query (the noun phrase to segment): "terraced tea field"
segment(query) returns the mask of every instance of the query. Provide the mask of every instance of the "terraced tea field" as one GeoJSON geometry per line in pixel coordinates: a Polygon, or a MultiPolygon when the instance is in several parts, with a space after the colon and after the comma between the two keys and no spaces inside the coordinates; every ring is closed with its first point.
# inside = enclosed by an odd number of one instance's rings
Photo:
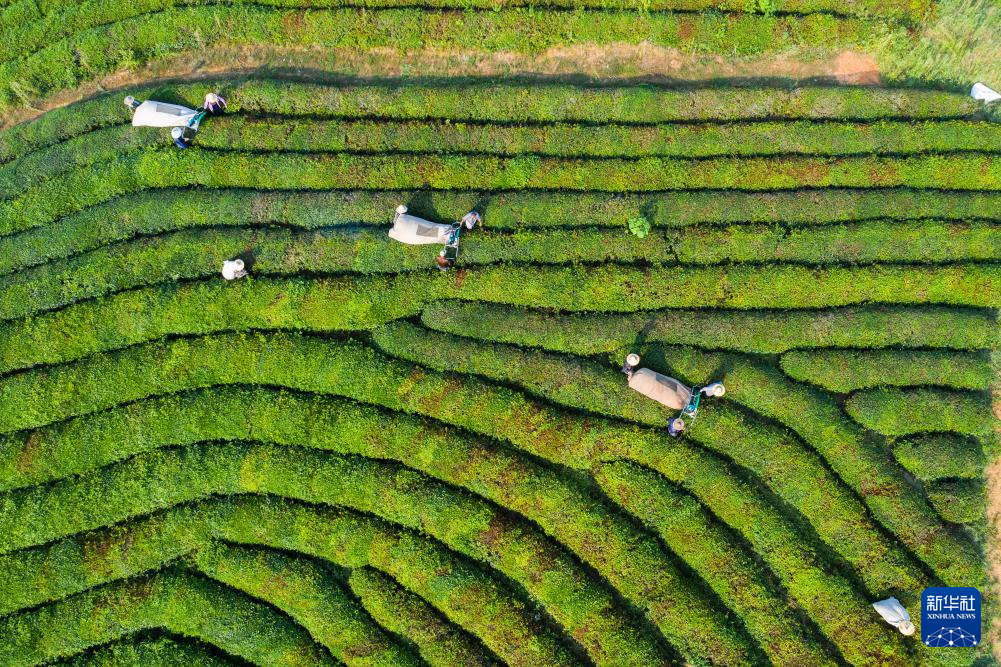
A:
{"type": "Polygon", "coordinates": [[[324,77],[261,71],[136,84],[69,104],[58,99],[111,74],[222,39],[228,46],[445,49],[482,35],[477,48],[532,58],[558,45],[642,43],[681,51],[756,57],[795,48],[847,49],[889,29],[914,31],[935,3],[801,0],[751,13],[745,3],[657,2],[619,7],[435,2],[432,7],[330,3],[94,2],[0,0],[0,109],[41,116],[0,131],[0,666],[206,665],[330,666],[991,665],[989,641],[974,649],[934,650],[921,644],[920,594],[928,586],[978,586],[985,595],[985,641],[997,612],[991,579],[985,471],[998,456],[991,400],[1001,298],[1001,126],[961,90],[746,81],[677,84],[516,78],[324,77]],[[723,380],[726,396],[707,400],[680,438],[668,436],[673,411],[631,390],[619,368],[630,351],[646,366],[696,386],[723,380]],[[123,94],[198,107],[209,89],[228,98],[228,114],[205,119],[191,149],[174,149],[165,130],[131,127],[123,94]],[[484,224],[464,233],[457,267],[436,271],[437,246],[406,246],[386,236],[399,204],[434,222],[451,222],[476,209],[484,224]],[[870,606],[891,595],[907,606],[919,630],[905,638],[870,606]],[[226,282],[219,268],[234,256],[246,259],[249,276],[226,282]]]}

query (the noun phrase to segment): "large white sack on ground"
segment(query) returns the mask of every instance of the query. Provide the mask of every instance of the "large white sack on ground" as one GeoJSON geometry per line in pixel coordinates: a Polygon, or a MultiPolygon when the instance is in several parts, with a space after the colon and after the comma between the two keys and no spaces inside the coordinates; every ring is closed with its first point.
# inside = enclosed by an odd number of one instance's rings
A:
{"type": "Polygon", "coordinates": [[[132,126],[160,127],[182,127],[188,125],[198,112],[194,110],[180,105],[148,100],[138,106],[133,115],[132,126]]]}
{"type": "Polygon", "coordinates": [[[971,97],[976,100],[982,101],[987,104],[1001,100],[1001,93],[994,90],[983,84],[978,82],[971,88],[971,97]]]}

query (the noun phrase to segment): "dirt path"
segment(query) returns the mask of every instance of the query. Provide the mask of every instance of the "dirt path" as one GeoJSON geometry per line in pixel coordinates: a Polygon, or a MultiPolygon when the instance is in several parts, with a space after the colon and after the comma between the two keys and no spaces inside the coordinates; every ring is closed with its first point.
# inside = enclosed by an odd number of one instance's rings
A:
{"type": "Polygon", "coordinates": [[[2,123],[0,129],[23,122],[54,108],[107,91],[158,79],[191,79],[229,73],[285,75],[320,81],[350,76],[369,77],[408,77],[465,76],[488,77],[523,76],[567,80],[628,80],[637,82],[668,83],[722,79],[734,82],[772,81],[785,83],[826,81],[850,84],[880,84],[880,75],[875,60],[861,53],[845,52],[823,58],[787,54],[752,60],[736,60],[710,55],[695,56],[675,50],[646,44],[613,44],[604,46],[584,45],[554,48],[536,56],[507,52],[426,50],[401,54],[389,49],[356,50],[278,47],[215,47],[196,54],[180,54],[137,69],[120,71],[38,102],[31,108],[13,110],[2,123]]]}
{"type": "MultiPolygon", "coordinates": [[[[995,614],[990,628],[987,629],[987,639],[991,644],[996,661],[1001,664],[1001,542],[998,538],[1001,530],[1001,455],[988,464],[985,474],[987,489],[987,523],[988,537],[986,550],[987,566],[992,590],[984,592],[993,598],[995,614]]],[[[1001,376],[995,374],[999,385],[994,387],[992,405],[994,414],[999,420],[995,427],[994,450],[1000,449],[1001,439],[1001,376]]],[[[996,353],[995,364],[996,372],[1001,372],[1001,353],[996,353]]]]}

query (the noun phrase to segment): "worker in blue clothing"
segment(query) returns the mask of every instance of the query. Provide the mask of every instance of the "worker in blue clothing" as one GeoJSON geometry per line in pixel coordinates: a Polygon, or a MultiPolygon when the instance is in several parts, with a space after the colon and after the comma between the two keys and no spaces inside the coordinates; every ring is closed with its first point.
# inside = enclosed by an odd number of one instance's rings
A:
{"type": "Polygon", "coordinates": [[[174,127],[171,131],[171,136],[175,146],[181,149],[185,149],[191,146],[194,133],[187,128],[179,127],[174,127]]]}

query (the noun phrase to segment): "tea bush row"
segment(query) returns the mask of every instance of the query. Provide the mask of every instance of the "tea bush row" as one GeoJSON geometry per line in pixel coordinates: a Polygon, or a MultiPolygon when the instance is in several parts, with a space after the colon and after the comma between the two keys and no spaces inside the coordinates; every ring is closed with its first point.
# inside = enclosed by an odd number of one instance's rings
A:
{"type": "MultiPolygon", "coordinates": [[[[773,11],[798,14],[825,12],[847,15],[876,16],[901,19],[922,19],[931,6],[927,0],[905,2],[901,0],[880,1],[870,0],[850,0],[836,4],[832,0],[777,0],[773,11]]],[[[508,0],[503,4],[507,7],[534,7],[614,9],[699,11],[710,10],[737,12],[754,12],[763,10],[740,0],[653,0],[649,2],[634,0],[587,0],[571,2],[567,0],[545,0],[532,4],[519,0],[508,0]]],[[[348,6],[370,8],[412,6],[409,2],[398,0],[312,0],[302,5],[296,0],[266,0],[257,4],[281,7],[303,7],[315,8],[348,6]]],[[[0,7],[10,6],[17,11],[16,16],[24,18],[44,17],[73,6],[71,0],[47,0],[43,4],[27,3],[22,0],[0,0],[0,7]]],[[[493,9],[497,4],[489,0],[471,0],[467,2],[456,2],[452,0],[426,0],[419,5],[428,8],[493,9]]],[[[110,0],[113,9],[120,0],[110,0]]]]}
{"type": "Polygon", "coordinates": [[[984,469],[983,446],[977,440],[946,433],[931,433],[916,436],[895,443],[893,451],[895,457],[908,471],[923,481],[929,481],[946,478],[965,478],[972,479],[982,476],[984,469]]]}
{"type": "MultiPolygon", "coordinates": [[[[779,371],[737,355],[712,354],[689,348],[669,347],[658,344],[627,345],[610,355],[610,364],[617,366],[627,351],[639,352],[647,365],[695,384],[704,384],[724,378],[732,399],[754,411],[787,426],[818,452],[838,476],[861,497],[878,521],[896,535],[944,580],[951,581],[977,577],[978,566],[970,544],[945,531],[926,501],[905,481],[887,452],[869,441],[830,397],[814,389],[790,380],[779,371]]],[[[529,341],[547,348],[548,335],[544,331],[532,330],[531,325],[541,320],[524,322],[525,339],[520,339],[514,326],[503,333],[505,341],[524,344],[529,341]]],[[[553,336],[557,348],[569,353],[583,353],[568,347],[566,338],[553,336]]]]}
{"type": "Polygon", "coordinates": [[[120,196],[151,188],[203,186],[280,190],[375,189],[558,190],[585,191],[630,192],[703,189],[786,190],[821,187],[898,187],[1001,191],[1001,168],[993,155],[967,154],[900,157],[871,156],[836,158],[797,157],[777,158],[713,158],[697,160],[663,158],[621,159],[568,159],[522,156],[509,158],[461,155],[358,155],[254,154],[193,149],[183,151],[163,150],[140,152],[91,168],[71,171],[55,181],[45,181],[0,204],[0,235],[49,224],[61,217],[120,196]]]}
{"type": "Polygon", "coordinates": [[[490,266],[466,271],[458,283],[446,275],[438,284],[447,283],[447,287],[434,294],[438,297],[575,311],[633,312],[650,309],[704,307],[748,309],[759,308],[815,308],[865,304],[952,304],[974,306],[996,306],[1001,299],[1001,264],[955,264],[946,266],[876,265],[861,267],[803,267],[794,265],[695,267],[651,267],[643,269],[614,265],[563,267],[490,266]]]}
{"type": "MultiPolygon", "coordinates": [[[[271,442],[294,443],[385,460],[396,460],[456,486],[467,488],[529,518],[577,553],[637,605],[657,608],[656,600],[670,597],[675,568],[661,553],[658,546],[617,517],[616,513],[568,480],[528,458],[471,437],[461,437],[417,419],[334,399],[273,392],[266,390],[225,389],[152,400],[32,432],[26,439],[10,435],[0,446],[5,454],[0,469],[10,472],[9,483],[18,486],[35,484],[98,466],[158,447],[183,445],[202,440],[229,440],[248,437],[271,442]],[[213,421],[211,415],[226,415],[213,421]]],[[[745,560],[739,544],[717,541],[711,548],[681,539],[666,538],[666,544],[698,573],[707,577],[729,607],[748,611],[741,618],[761,647],[774,658],[794,656],[823,663],[822,653],[809,639],[809,634],[790,616],[774,612],[785,605],[768,594],[760,599],[733,589],[718,576],[725,569],[727,583],[735,576],[755,587],[760,574],[736,569],[745,560]],[[763,600],[769,612],[758,609],[763,600]],[[725,566],[716,559],[726,556],[725,566]]],[[[696,522],[685,529],[700,531],[704,525],[696,522]]]]}
{"type": "Polygon", "coordinates": [[[844,405],[851,417],[865,427],[891,437],[908,435],[917,433],[950,431],[975,436],[987,436],[995,423],[988,394],[979,392],[965,392],[927,387],[902,389],[896,388],[883,388],[858,391],[850,396],[844,405]]]}
{"type": "MultiPolygon", "coordinates": [[[[682,124],[649,126],[556,124],[550,125],[487,124],[443,121],[331,120],[300,120],[296,118],[256,118],[231,115],[207,120],[197,139],[198,146],[218,150],[323,152],[485,154],[508,156],[527,154],[557,157],[666,157],[701,158],[733,156],[890,154],[895,155],[982,150],[1001,141],[1001,123],[958,121],[919,122],[883,121],[870,124],[801,121],[736,123],[705,125],[682,124]]],[[[113,126],[92,132],[26,155],[0,167],[0,194],[8,198],[32,184],[76,168],[103,163],[137,150],[169,146],[169,137],[161,130],[136,129],[130,126],[113,126]]]]}
{"type": "MultiPolygon", "coordinates": [[[[578,355],[609,353],[642,341],[765,354],[780,353],[799,348],[846,347],[868,348],[903,347],[972,350],[990,348],[997,339],[995,316],[992,311],[934,306],[860,306],[817,310],[760,310],[746,311],[711,309],[650,311],[627,314],[552,313],[544,310],[517,308],[488,303],[443,300],[427,304],[419,315],[425,327],[469,337],[551,349],[578,355]]],[[[30,337],[26,326],[17,333],[36,347],[41,347],[46,336],[30,337]]],[[[67,331],[58,337],[72,340],[73,336],[67,331]]],[[[9,339],[5,331],[0,340],[9,339]]]]}
{"type": "Polygon", "coordinates": [[[404,638],[416,646],[423,660],[432,667],[451,667],[459,663],[471,667],[500,667],[501,663],[476,639],[446,619],[425,601],[400,586],[389,577],[369,566],[351,569],[348,581],[350,588],[366,610],[382,627],[404,638]]]}
{"type": "Polygon", "coordinates": [[[966,479],[964,480],[943,480],[930,483],[928,492],[929,497],[938,511],[946,520],[958,523],[981,525],[985,522],[987,501],[985,493],[985,486],[982,480],[966,479]]]}
{"type": "Polygon", "coordinates": [[[205,334],[225,330],[301,330],[328,332],[367,330],[383,323],[418,313],[422,299],[413,295],[409,288],[423,289],[426,285],[421,281],[405,276],[372,278],[280,279],[259,278],[227,286],[217,281],[174,284],[123,293],[98,301],[77,304],[58,311],[0,324],[0,374],[38,364],[49,364],[74,360],[97,352],[113,350],[171,335],[205,334]]]}
{"type": "Polygon", "coordinates": [[[782,370],[794,379],[811,383],[835,392],[848,393],[859,389],[888,386],[934,385],[959,389],[986,390],[994,379],[988,355],[942,351],[854,350],[833,349],[829,350],[795,351],[784,354],[780,361],[782,370]]]}
{"type": "MultiPolygon", "coordinates": [[[[131,91],[139,99],[150,98],[182,103],[192,108],[199,106],[207,89],[220,90],[227,98],[230,111],[272,115],[322,117],[372,117],[403,120],[440,119],[463,121],[633,123],[660,123],[676,121],[811,119],[864,121],[901,118],[942,119],[967,117],[979,108],[966,94],[912,88],[850,87],[761,87],[676,89],[651,86],[587,86],[557,83],[481,83],[323,84],[273,78],[220,78],[204,78],[196,83],[166,82],[138,85],[131,91]]],[[[0,162],[6,162],[31,151],[98,128],[128,123],[129,117],[118,93],[100,96],[51,111],[28,123],[20,124],[0,133],[0,162]]]]}
{"type": "MultiPolygon", "coordinates": [[[[28,546],[52,539],[211,495],[256,492],[354,508],[427,533],[469,557],[488,564],[518,582],[576,639],[597,664],[660,664],[663,660],[656,640],[641,633],[608,587],[578,566],[572,555],[528,522],[413,471],[377,461],[265,445],[210,444],[143,454],[89,477],[14,492],[7,500],[19,509],[0,518],[9,546],[28,546]],[[565,597],[568,590],[576,592],[572,600],[565,597]]],[[[667,592],[649,612],[665,635],[687,655],[706,651],[711,637],[722,644],[721,660],[731,650],[737,663],[746,658],[747,646],[725,619],[678,575],[662,584],[667,592]],[[707,627],[704,637],[692,633],[691,623],[707,627]]]]}
{"type": "Polygon", "coordinates": [[[119,582],[89,591],[54,604],[0,619],[0,661],[11,667],[30,666],[69,656],[142,630],[158,628],[195,638],[218,647],[227,653],[255,663],[286,667],[335,667],[336,661],[292,620],[277,613],[266,605],[219,584],[181,572],[169,571],[136,580],[119,582]]]}
{"type": "Polygon", "coordinates": [[[206,646],[193,641],[176,639],[168,636],[152,637],[141,637],[131,636],[67,660],[62,663],[70,667],[122,667],[126,665],[142,665],[152,667],[233,667],[234,662],[210,651],[206,646]]]}
{"type": "MultiPolygon", "coordinates": [[[[545,230],[572,227],[612,227],[624,230],[629,219],[642,216],[655,228],[679,228],[708,222],[715,225],[761,223],[776,227],[770,234],[779,234],[778,228],[846,222],[853,218],[872,221],[866,229],[889,229],[896,219],[936,216],[940,218],[901,223],[901,233],[917,234],[926,227],[930,231],[974,229],[988,232],[993,229],[981,223],[952,222],[964,219],[1001,217],[1001,197],[984,193],[925,193],[913,191],[821,190],[810,192],[740,193],[736,192],[676,192],[653,195],[623,195],[541,192],[484,193],[447,191],[426,193],[369,191],[325,192],[176,189],[160,189],[133,193],[83,210],[53,222],[12,235],[0,236],[0,275],[119,241],[189,228],[276,225],[297,229],[355,225],[390,225],[394,208],[404,202],[415,214],[446,222],[458,219],[472,208],[481,212],[486,230],[545,230]]],[[[948,256],[953,245],[940,233],[935,236],[944,252],[926,244],[922,247],[934,257],[948,256]]],[[[996,244],[992,241],[963,249],[967,253],[991,253],[996,244]]],[[[855,247],[856,257],[873,256],[864,248],[855,247]]],[[[877,246],[877,254],[889,252],[884,246],[877,246]]],[[[790,238],[812,238],[792,232],[790,238]]]]}
{"type": "MultiPolygon", "coordinates": [[[[65,260],[50,263],[0,277],[0,319],[10,319],[133,288],[217,275],[224,260],[251,253],[254,276],[289,276],[304,272],[318,274],[377,274],[429,270],[436,250],[404,245],[389,238],[383,230],[347,229],[300,231],[271,228],[222,228],[186,230],[105,247],[65,260]]],[[[781,231],[768,228],[657,231],[641,239],[623,232],[597,229],[522,231],[510,234],[481,231],[463,243],[462,267],[498,265],[635,264],[697,266],[777,261],[821,265],[875,260],[905,262],[927,255],[926,246],[938,246],[938,252],[951,261],[1001,259],[1000,234],[990,225],[946,225],[941,229],[918,223],[913,230],[902,230],[896,225],[858,225],[846,229],[812,228],[797,234],[787,244],[781,231]],[[870,239],[872,256],[853,256],[849,238],[870,239]],[[844,239],[847,253],[842,254],[833,239],[844,239]]]]}
{"type": "MultiPolygon", "coordinates": [[[[0,24],[12,27],[2,35],[8,40],[16,33],[20,43],[10,42],[0,51],[0,58],[7,60],[32,51],[58,37],[63,37],[97,26],[177,6],[214,5],[213,0],[186,0],[166,4],[163,0],[148,0],[126,4],[118,0],[106,0],[89,4],[85,9],[79,8],[67,0],[50,0],[44,3],[12,0],[5,0],[0,6],[9,5],[0,11],[0,24]]],[[[785,13],[803,14],[829,12],[841,15],[903,19],[920,19],[929,6],[927,2],[907,4],[899,1],[891,3],[853,2],[846,4],[835,4],[829,0],[786,0],[776,8],[785,13]]],[[[588,0],[570,3],[566,0],[545,0],[530,5],[535,8],[611,9],[653,11],[667,10],[753,12],[747,4],[734,0],[711,2],[707,0],[658,0],[654,2],[588,0]]],[[[250,4],[286,8],[318,9],[344,7],[364,7],[372,9],[414,6],[401,0],[366,0],[359,2],[348,0],[269,0],[250,4]]],[[[494,9],[497,5],[486,0],[459,2],[455,0],[425,0],[418,7],[429,9],[494,9]]],[[[507,9],[527,6],[524,1],[504,2],[507,9]]]]}
{"type": "MultiPolygon", "coordinates": [[[[266,496],[254,495],[217,498],[176,508],[124,524],[14,554],[18,559],[44,563],[52,575],[42,587],[42,594],[61,595],[91,587],[96,579],[158,568],[166,559],[180,557],[212,538],[240,544],[264,546],[307,555],[347,568],[370,566],[385,573],[481,639],[508,664],[527,666],[540,664],[573,665],[569,652],[549,629],[532,617],[538,612],[523,601],[518,593],[433,541],[367,516],[341,509],[324,508],[266,496]],[[98,544],[112,547],[94,549],[98,544]]],[[[14,586],[9,589],[24,601],[26,594],[37,598],[40,586],[14,586]]],[[[39,579],[32,568],[18,568],[32,574],[26,581],[39,579]]]]}
{"type": "MultiPolygon", "coordinates": [[[[253,347],[241,346],[233,336],[214,337],[208,350],[199,342],[187,354],[181,350],[189,341],[174,342],[171,353],[150,349],[143,353],[170,360],[170,369],[144,364],[133,368],[121,357],[104,361],[99,372],[103,381],[115,387],[114,396],[97,391],[96,384],[78,376],[69,395],[40,381],[32,385],[64,414],[107,407],[155,393],[232,382],[261,382],[309,391],[332,392],[398,410],[415,411],[490,437],[500,437],[536,455],[573,467],[590,469],[595,461],[628,458],[657,470],[699,497],[715,514],[728,523],[742,526],[741,531],[761,555],[768,551],[769,563],[791,578],[794,572],[811,572],[816,554],[763,498],[754,507],[746,492],[737,490],[734,472],[710,455],[681,441],[672,441],[665,435],[593,417],[585,425],[572,414],[549,408],[510,390],[457,376],[442,376],[426,370],[415,376],[413,365],[383,361],[372,351],[356,347],[341,347],[335,357],[332,346],[297,336],[251,337],[253,347]],[[144,378],[142,387],[133,385],[125,377],[137,371],[144,378]],[[177,369],[187,369],[186,377],[178,377],[177,369]],[[135,387],[135,391],[122,392],[122,387],[135,387]],[[238,360],[236,353],[252,355],[238,360]],[[245,373],[253,368],[253,379],[245,373]]],[[[826,566],[822,575],[828,594],[818,599],[816,590],[792,593],[844,653],[854,655],[897,650],[886,645],[887,635],[863,612],[868,602],[856,599],[852,583],[834,576],[826,566]],[[845,625],[845,618],[856,619],[852,625],[845,625]]],[[[11,395],[30,400],[30,392],[15,391],[11,395]]]]}

